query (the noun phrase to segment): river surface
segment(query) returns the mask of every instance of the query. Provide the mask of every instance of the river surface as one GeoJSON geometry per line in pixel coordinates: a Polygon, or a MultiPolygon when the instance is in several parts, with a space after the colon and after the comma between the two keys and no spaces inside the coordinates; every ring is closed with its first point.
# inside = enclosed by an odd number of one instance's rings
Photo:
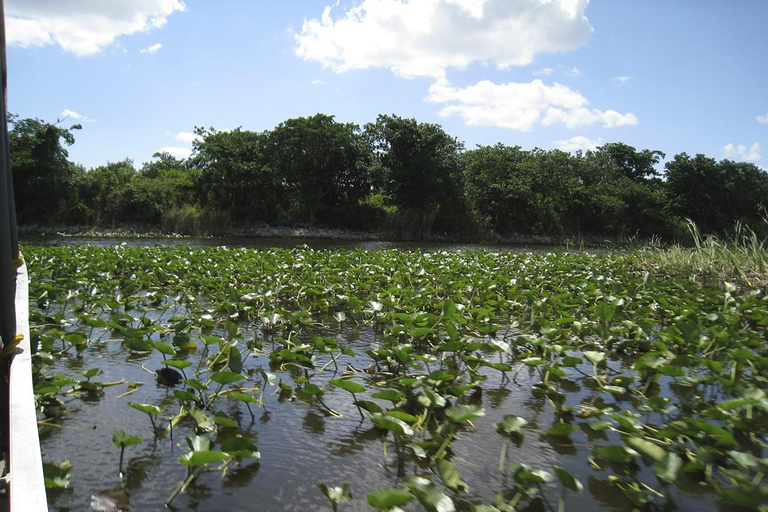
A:
{"type": "MultiPolygon", "coordinates": [[[[573,252],[582,249],[559,246],[533,244],[471,243],[407,241],[394,242],[390,241],[354,240],[322,238],[300,238],[222,237],[124,237],[116,236],[104,237],[88,236],[34,235],[36,236],[21,236],[21,244],[60,246],[80,245],[110,246],[125,244],[132,246],[149,246],[160,245],[172,247],[177,246],[204,247],[212,246],[243,247],[258,249],[308,247],[319,250],[323,249],[398,250],[446,250],[450,251],[473,250],[528,252],[536,253],[567,249],[573,252]]],[[[604,252],[606,249],[588,248],[589,252],[604,252]]]]}
{"type": "MultiPolygon", "coordinates": [[[[360,416],[346,391],[327,385],[324,404],[342,415],[336,418],[315,400],[295,393],[307,374],[292,367],[271,369],[267,355],[253,353],[244,362],[244,371],[250,371],[249,385],[263,387],[263,406],[253,405],[253,418],[243,402],[223,399],[215,408],[240,423],[241,429],[221,428],[214,439],[216,447],[238,433],[254,441],[262,457],[247,460],[224,475],[217,472],[205,473],[173,501],[170,510],[202,512],[293,512],[333,510],[316,486],[351,484],[352,500],[338,507],[340,512],[369,511],[366,495],[376,488],[401,486],[406,477],[430,473],[390,435],[385,436],[360,416]],[[294,392],[282,393],[277,385],[264,385],[258,370],[271,371],[294,392]]],[[[180,409],[173,393],[180,388],[157,383],[153,372],[163,368],[161,353],[133,354],[115,332],[103,332],[100,340],[81,351],[70,350],[45,369],[49,375],[60,374],[82,381],[82,371],[98,367],[104,373],[92,379],[107,384],[102,396],[67,395],[63,399],[70,413],[40,433],[44,461],[70,460],[74,468],[70,489],[49,492],[49,509],[59,512],[101,510],[92,506],[92,495],[123,487],[130,496],[129,511],[167,510],[163,505],[177,484],[187,478],[186,468],[176,461],[188,451],[184,438],[193,434],[190,420],[155,438],[148,416],[127,406],[127,402],[162,405],[166,420],[180,409]],[[118,472],[119,450],[112,442],[112,432],[119,428],[144,440],[126,449],[122,484],[118,472]]],[[[508,414],[527,418],[523,442],[510,444],[505,460],[552,472],[553,465],[565,468],[584,484],[584,493],[567,492],[566,511],[630,511],[634,505],[607,481],[616,468],[595,469],[589,465],[590,449],[596,441],[621,443],[617,432],[591,430],[586,420],[573,423],[581,428],[565,441],[545,434],[557,421],[550,406],[530,391],[539,378],[533,368],[524,368],[512,378],[484,367],[482,390],[471,395],[470,402],[482,406],[486,414],[458,433],[448,456],[468,485],[468,493],[451,495],[459,512],[471,512],[476,504],[493,504],[496,492],[509,501],[515,494],[515,481],[499,472],[499,457],[505,441],[494,426],[508,414]]],[[[553,251],[552,247],[489,245],[403,243],[315,239],[129,238],[26,237],[22,244],[169,245],[252,247],[257,248],[309,246],[318,249],[358,248],[364,250],[401,249],[457,250],[476,249],[533,252],[553,251]]],[[[315,367],[329,366],[311,379],[320,386],[346,372],[364,369],[371,363],[365,352],[379,347],[378,334],[369,326],[346,323],[335,329],[318,330],[318,335],[332,337],[353,350],[356,356],[344,358],[338,369],[328,365],[328,356],[319,356],[315,367]]],[[[680,481],[669,491],[677,507],[662,510],[725,511],[711,495],[681,473],[680,481]]],[[[640,413],[631,401],[615,397],[605,404],[602,393],[586,383],[567,389],[567,404],[575,407],[587,403],[640,413]]],[[[550,503],[557,507],[561,486],[555,482],[545,487],[550,503]]],[[[374,380],[362,371],[353,377],[371,390],[362,399],[378,389],[374,380]]],[[[527,512],[547,510],[541,500],[523,501],[527,512]]],[[[676,392],[662,379],[663,393],[672,397],[676,392]]],[[[610,362],[618,371],[630,363],[615,359],[610,362]]],[[[439,369],[439,364],[413,373],[425,374],[439,369]]],[[[403,507],[407,511],[423,510],[413,502],[403,507]]],[[[639,469],[651,481],[651,469],[639,469]]],[[[152,318],[160,324],[171,319],[152,318]]]]}

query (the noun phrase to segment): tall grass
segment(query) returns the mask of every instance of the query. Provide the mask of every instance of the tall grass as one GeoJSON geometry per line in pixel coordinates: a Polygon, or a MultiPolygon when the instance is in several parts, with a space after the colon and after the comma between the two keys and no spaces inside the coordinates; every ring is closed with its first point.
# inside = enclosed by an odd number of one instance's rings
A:
{"type": "Polygon", "coordinates": [[[164,217],[162,223],[163,231],[185,235],[210,235],[219,236],[224,235],[231,231],[232,222],[229,214],[225,212],[203,208],[191,205],[186,205],[170,210],[164,217]]]}
{"type": "MultiPolygon", "coordinates": [[[[693,241],[693,247],[684,247],[678,244],[671,247],[661,247],[653,244],[638,249],[632,254],[642,262],[660,269],[690,273],[703,282],[714,282],[735,281],[748,286],[768,286],[768,246],[765,238],[761,238],[755,231],[739,222],[735,225],[733,233],[728,237],[718,237],[714,235],[702,235],[697,225],[689,219],[688,228],[693,241]]],[[[768,225],[768,217],[764,220],[768,225]]]]}

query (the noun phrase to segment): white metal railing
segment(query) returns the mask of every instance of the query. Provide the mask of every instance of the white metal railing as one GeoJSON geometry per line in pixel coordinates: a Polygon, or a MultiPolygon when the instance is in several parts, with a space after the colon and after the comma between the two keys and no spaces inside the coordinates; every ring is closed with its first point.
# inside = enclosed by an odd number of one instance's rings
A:
{"type": "Polygon", "coordinates": [[[10,410],[9,431],[10,495],[10,512],[43,512],[48,510],[37,424],[37,419],[33,392],[29,324],[28,279],[26,264],[17,270],[16,291],[16,314],[17,332],[24,336],[16,351],[10,370],[9,385],[9,406],[10,410]]]}

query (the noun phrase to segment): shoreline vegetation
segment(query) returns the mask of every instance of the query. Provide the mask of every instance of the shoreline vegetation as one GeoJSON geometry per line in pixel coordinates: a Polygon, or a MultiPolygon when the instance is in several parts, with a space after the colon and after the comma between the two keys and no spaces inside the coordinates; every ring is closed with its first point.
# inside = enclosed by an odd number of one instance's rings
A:
{"type": "Polygon", "coordinates": [[[26,231],[55,228],[57,232],[81,231],[80,225],[99,230],[128,230],[201,235],[349,238],[392,240],[515,243],[635,244],[646,241],[671,243],[691,240],[685,219],[695,222],[702,235],[725,236],[737,222],[753,229],[760,238],[768,234],[768,173],[755,165],[682,153],[669,158],[660,150],[640,149],[615,141],[589,151],[573,153],[500,144],[469,149],[438,125],[386,114],[363,126],[338,122],[328,114],[286,120],[271,130],[256,132],[239,128],[227,131],[198,127],[190,156],[182,160],[168,153],[155,153],[153,160],[136,167],[131,159],[87,169],[70,161],[66,147],[75,143],[73,132],[82,128],[11,116],[10,146],[18,223],[26,231]]]}
{"type": "MultiPolygon", "coordinates": [[[[427,239],[418,241],[431,243],[531,245],[570,249],[602,248],[624,250],[650,270],[666,272],[702,283],[722,285],[768,289],[768,244],[752,228],[737,223],[731,233],[723,236],[704,235],[693,221],[687,220],[690,244],[661,242],[658,238],[645,240],[629,239],[620,240],[595,237],[566,237],[522,235],[473,239],[457,239],[448,235],[434,235],[427,239]]],[[[24,226],[18,230],[23,237],[103,238],[169,239],[220,238],[255,238],[312,239],[354,241],[412,241],[407,239],[387,237],[387,233],[310,227],[292,227],[259,225],[251,228],[234,230],[218,235],[192,235],[154,231],[151,226],[132,226],[109,230],[102,230],[80,226],[60,226],[56,227],[24,226]]],[[[768,227],[768,217],[763,222],[768,227]]]]}

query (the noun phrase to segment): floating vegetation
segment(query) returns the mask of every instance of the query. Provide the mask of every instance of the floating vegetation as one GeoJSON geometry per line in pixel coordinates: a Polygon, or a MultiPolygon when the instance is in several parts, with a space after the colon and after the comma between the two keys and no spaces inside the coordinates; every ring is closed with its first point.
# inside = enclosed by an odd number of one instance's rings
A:
{"type": "MultiPolygon", "coordinates": [[[[121,452],[140,438],[119,434],[123,428],[155,441],[130,449],[141,454],[128,460],[123,487],[131,489],[131,507],[164,503],[192,511],[243,492],[242,504],[254,499],[246,489],[268,479],[275,493],[285,482],[269,480],[268,466],[288,465],[294,489],[313,494],[292,509],[309,508],[452,511],[648,509],[699,506],[766,510],[768,502],[766,443],[768,439],[768,299],[762,289],[675,279],[642,264],[636,255],[482,252],[254,250],[225,247],[24,247],[30,270],[36,394],[42,439],[65,439],[50,458],[74,460],[74,468],[50,465],[50,485],[78,490],[78,437],[85,422],[94,422],[89,439],[114,431],[121,452]],[[82,413],[99,406],[117,411],[106,425],[82,413]],[[273,431],[269,425],[280,413],[291,419],[273,431]],[[137,384],[147,372],[155,375],[154,383],[137,384]],[[287,444],[306,438],[301,448],[290,451],[287,444]]],[[[108,478],[83,494],[115,485],[108,478]]]]}

